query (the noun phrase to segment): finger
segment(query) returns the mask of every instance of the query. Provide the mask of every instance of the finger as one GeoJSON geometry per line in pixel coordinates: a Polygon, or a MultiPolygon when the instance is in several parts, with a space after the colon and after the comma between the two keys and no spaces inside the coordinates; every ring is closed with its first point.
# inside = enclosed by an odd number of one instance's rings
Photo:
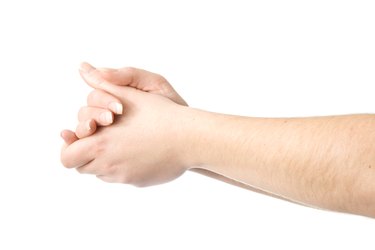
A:
{"type": "MultiPolygon", "coordinates": [[[[89,86],[95,89],[103,90],[108,93],[111,94],[116,97],[119,97],[119,93],[121,93],[122,98],[124,96],[123,89],[121,91],[121,88],[103,79],[96,69],[94,67],[87,63],[82,63],[80,70],[79,69],[82,78],[89,86]]],[[[128,88],[131,93],[131,88],[128,88]]]]}
{"type": "Polygon", "coordinates": [[[110,93],[111,86],[112,84],[108,82],[103,78],[101,76],[99,72],[96,68],[89,64],[84,62],[85,63],[82,63],[80,68],[79,71],[81,76],[86,83],[91,87],[95,89],[100,89],[106,91],[110,93]]]}
{"type": "Polygon", "coordinates": [[[101,144],[97,142],[99,141],[93,136],[78,140],[69,145],[64,146],[61,151],[61,161],[63,165],[67,168],[75,168],[86,164],[94,159],[97,155],[100,150],[101,144]]]}
{"type": "Polygon", "coordinates": [[[97,69],[87,62],[83,62],[80,66],[80,72],[83,77],[91,87],[96,88],[101,82],[97,78],[110,82],[117,85],[134,87],[143,91],[150,91],[155,90],[158,86],[152,82],[167,82],[162,76],[143,70],[131,67],[125,67],[120,69],[102,68],[97,69]]]}
{"type": "Polygon", "coordinates": [[[96,124],[95,120],[91,119],[86,121],[85,121],[78,124],[75,132],[77,137],[81,139],[89,136],[95,133],[97,127],[96,124]]]}
{"type": "Polygon", "coordinates": [[[117,173],[116,168],[110,168],[106,167],[107,165],[107,163],[102,164],[104,163],[99,159],[95,159],[86,164],[76,168],[77,171],[82,174],[92,174],[104,176],[111,176],[112,178],[116,178],[117,176],[116,171],[117,173]]]}
{"type": "Polygon", "coordinates": [[[101,175],[96,175],[97,178],[105,182],[110,183],[118,183],[118,181],[114,178],[109,176],[101,175]]]}
{"type": "Polygon", "coordinates": [[[109,82],[102,78],[101,76],[95,68],[87,63],[83,63],[80,70],[80,73],[82,77],[88,85],[96,89],[104,90],[106,92],[116,97],[120,98],[121,102],[125,104],[126,101],[134,100],[137,91],[138,93],[143,92],[139,90],[139,89],[127,86],[119,86],[109,82]]]}
{"type": "Polygon", "coordinates": [[[100,83],[96,78],[96,77],[98,74],[98,72],[95,67],[85,62],[82,62],[80,66],[79,72],[82,77],[86,82],[88,85],[95,89],[97,89],[98,86],[96,86],[100,83]]]}
{"type": "Polygon", "coordinates": [[[173,89],[170,85],[165,78],[157,74],[144,70],[131,67],[125,67],[119,70],[106,68],[97,69],[88,63],[87,62],[83,62],[80,67],[79,71],[83,79],[92,87],[96,89],[104,89],[102,85],[107,85],[107,83],[113,84],[121,86],[126,86],[131,87],[147,92],[158,92],[169,89],[173,89]]]}
{"type": "Polygon", "coordinates": [[[60,134],[60,135],[63,139],[67,145],[69,145],[73,143],[74,142],[79,139],[73,131],[67,130],[63,130],[60,134]]]}
{"type": "Polygon", "coordinates": [[[157,74],[144,70],[132,67],[125,67],[120,69],[100,68],[96,69],[102,78],[107,81],[117,85],[124,86],[128,86],[136,88],[140,90],[148,92],[153,91],[160,88],[161,83],[167,83],[167,80],[163,77],[157,74]]]}
{"type": "Polygon", "coordinates": [[[88,63],[82,63],[79,71],[83,79],[92,87],[96,89],[102,89],[109,92],[110,86],[108,86],[108,82],[109,83],[121,86],[126,86],[133,87],[140,90],[164,96],[181,105],[187,106],[187,103],[183,99],[174,89],[168,82],[165,78],[160,75],[144,70],[131,67],[127,67],[119,69],[101,68],[97,69],[88,63]]]}
{"type": "Polygon", "coordinates": [[[93,120],[98,124],[96,125],[105,126],[112,124],[114,120],[113,114],[112,112],[107,110],[107,109],[92,107],[87,107],[87,106],[81,108],[78,113],[78,118],[79,122],[83,122],[94,119],[93,120]]]}
{"type": "Polygon", "coordinates": [[[123,113],[123,106],[120,100],[112,95],[108,93],[101,90],[95,89],[89,94],[87,98],[87,102],[88,106],[92,107],[96,107],[105,109],[107,108],[113,112],[114,113],[119,115],[123,113]]]}
{"type": "Polygon", "coordinates": [[[84,165],[77,167],[76,170],[81,174],[91,174],[98,175],[103,173],[100,173],[100,169],[98,167],[97,160],[93,160],[84,165]]]}
{"type": "Polygon", "coordinates": [[[158,74],[144,70],[132,67],[125,67],[120,69],[102,68],[97,68],[96,70],[103,79],[111,83],[122,86],[128,86],[136,88],[140,90],[164,96],[179,104],[187,106],[187,104],[182,98],[174,89],[164,77],[158,74]]]}

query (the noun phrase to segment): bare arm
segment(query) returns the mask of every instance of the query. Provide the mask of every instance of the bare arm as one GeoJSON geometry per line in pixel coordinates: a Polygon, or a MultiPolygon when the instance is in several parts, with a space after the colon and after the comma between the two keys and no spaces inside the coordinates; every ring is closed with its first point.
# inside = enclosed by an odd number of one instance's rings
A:
{"type": "Polygon", "coordinates": [[[62,162],[66,167],[75,168],[81,173],[95,174],[104,181],[125,183],[141,186],[159,184],[174,179],[189,169],[232,184],[263,193],[269,194],[311,206],[375,217],[375,172],[374,152],[375,128],[375,115],[356,115],[302,118],[253,118],[216,114],[182,106],[186,104],[163,77],[149,72],[132,68],[100,71],[86,64],[81,73],[86,82],[96,90],[88,97],[88,107],[83,107],[79,113],[80,122],[75,133],[71,131],[61,133],[67,144],[62,148],[62,162]],[[121,105],[125,105],[125,113],[111,126],[95,133],[96,125],[107,126],[107,121],[101,121],[102,113],[108,109],[119,115],[121,105]],[[147,92],[166,97],[171,101],[143,92],[147,92]]]}
{"type": "Polygon", "coordinates": [[[188,131],[187,145],[190,145],[186,160],[190,166],[196,166],[219,174],[254,187],[292,200],[301,203],[337,211],[354,213],[375,217],[375,115],[357,115],[305,118],[274,119],[266,118],[249,118],[216,114],[195,110],[189,110],[187,116],[193,124],[189,126],[188,131]]]}

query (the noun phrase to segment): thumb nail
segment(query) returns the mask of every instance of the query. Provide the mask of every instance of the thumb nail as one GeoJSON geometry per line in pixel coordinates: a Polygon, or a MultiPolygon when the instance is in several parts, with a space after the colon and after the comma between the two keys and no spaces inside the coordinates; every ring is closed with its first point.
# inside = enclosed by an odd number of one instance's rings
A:
{"type": "Polygon", "coordinates": [[[81,63],[80,67],[80,71],[84,73],[89,73],[94,70],[96,69],[93,66],[86,62],[82,62],[84,63],[81,63]]]}
{"type": "Polygon", "coordinates": [[[97,70],[102,72],[105,73],[110,73],[114,71],[116,71],[116,70],[109,68],[97,68],[97,70]]]}
{"type": "Polygon", "coordinates": [[[84,76],[88,82],[89,81],[92,84],[99,86],[100,85],[103,83],[103,80],[100,78],[96,76],[94,75],[96,74],[88,74],[84,76]]]}

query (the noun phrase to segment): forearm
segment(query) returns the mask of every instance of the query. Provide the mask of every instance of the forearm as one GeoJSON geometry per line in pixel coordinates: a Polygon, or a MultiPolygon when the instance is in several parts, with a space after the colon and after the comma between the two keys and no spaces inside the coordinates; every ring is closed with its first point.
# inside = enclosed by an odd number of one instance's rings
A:
{"type": "Polygon", "coordinates": [[[285,200],[291,202],[295,202],[288,199],[272,193],[267,192],[246,184],[227,177],[214,172],[210,171],[206,169],[198,168],[191,168],[190,171],[209,177],[216,180],[224,182],[228,184],[254,192],[273,197],[274,198],[285,200]]]}
{"type": "Polygon", "coordinates": [[[361,115],[326,117],[279,119],[249,118],[216,114],[190,109],[187,133],[187,160],[191,165],[208,170],[257,188],[301,203],[339,211],[375,216],[375,116],[369,115],[361,115]]]}

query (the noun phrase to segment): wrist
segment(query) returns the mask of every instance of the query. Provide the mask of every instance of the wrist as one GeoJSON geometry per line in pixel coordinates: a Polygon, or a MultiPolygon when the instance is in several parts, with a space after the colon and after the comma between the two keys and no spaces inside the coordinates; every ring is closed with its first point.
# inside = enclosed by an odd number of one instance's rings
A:
{"type": "Polygon", "coordinates": [[[220,115],[188,107],[183,106],[180,113],[181,118],[179,123],[178,136],[177,154],[181,164],[185,170],[198,167],[205,168],[210,164],[210,157],[212,156],[214,149],[212,140],[214,128],[220,123],[217,119],[219,119],[220,115]]]}

